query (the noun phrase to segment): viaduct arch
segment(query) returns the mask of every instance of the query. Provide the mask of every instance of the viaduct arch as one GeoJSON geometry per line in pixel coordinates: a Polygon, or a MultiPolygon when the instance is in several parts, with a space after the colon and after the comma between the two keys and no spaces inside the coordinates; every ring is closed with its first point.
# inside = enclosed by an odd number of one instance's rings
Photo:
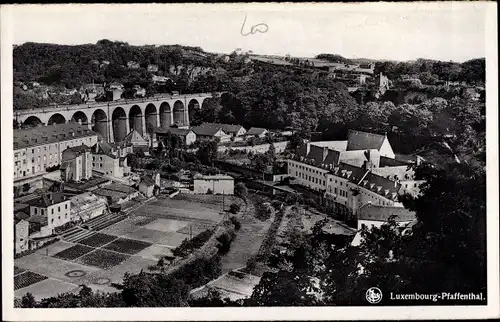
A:
{"type": "MultiPolygon", "coordinates": [[[[204,106],[205,100],[213,98],[213,94],[209,93],[165,96],[131,100],[122,100],[110,102],[104,102],[88,104],[52,106],[44,108],[14,111],[14,117],[18,122],[28,126],[36,126],[40,124],[48,125],[56,123],[63,123],[72,122],[84,124],[101,135],[107,142],[120,142],[132,130],[139,132],[145,139],[149,139],[149,135],[156,127],[167,128],[171,125],[175,124],[181,127],[190,125],[190,114],[201,112],[204,106]]],[[[218,98],[222,93],[215,93],[218,98]]]]}

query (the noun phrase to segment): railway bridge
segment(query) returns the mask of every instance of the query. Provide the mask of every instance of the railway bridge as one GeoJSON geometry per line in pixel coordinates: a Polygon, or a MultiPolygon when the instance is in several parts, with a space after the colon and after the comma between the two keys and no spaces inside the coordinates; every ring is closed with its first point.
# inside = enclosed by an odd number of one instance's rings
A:
{"type": "MultiPolygon", "coordinates": [[[[199,93],[196,94],[156,96],[147,98],[128,100],[120,100],[108,102],[98,102],[90,104],[62,105],[51,106],[43,108],[20,110],[15,110],[13,114],[17,122],[33,126],[40,124],[49,125],[57,123],[80,122],[87,125],[93,130],[99,133],[109,142],[120,142],[130,131],[134,129],[145,137],[158,127],[166,128],[174,124],[181,126],[190,126],[190,113],[202,109],[206,100],[214,96],[210,93],[199,93]]],[[[217,98],[222,93],[216,93],[217,98]]]]}

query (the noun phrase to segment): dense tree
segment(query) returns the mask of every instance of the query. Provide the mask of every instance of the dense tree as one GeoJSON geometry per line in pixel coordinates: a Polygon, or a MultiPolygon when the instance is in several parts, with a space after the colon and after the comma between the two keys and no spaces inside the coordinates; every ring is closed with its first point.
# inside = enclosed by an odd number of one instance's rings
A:
{"type": "Polygon", "coordinates": [[[217,149],[217,143],[214,139],[209,141],[201,142],[196,153],[198,160],[202,163],[206,165],[212,165],[215,160],[216,162],[218,150],[217,149]]]}

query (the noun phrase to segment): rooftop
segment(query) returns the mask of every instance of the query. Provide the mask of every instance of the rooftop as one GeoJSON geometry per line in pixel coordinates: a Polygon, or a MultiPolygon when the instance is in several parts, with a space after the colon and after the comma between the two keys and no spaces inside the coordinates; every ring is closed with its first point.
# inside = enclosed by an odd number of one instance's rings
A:
{"type": "Polygon", "coordinates": [[[363,220],[380,221],[387,222],[391,216],[396,216],[395,219],[396,222],[404,222],[416,220],[416,216],[415,212],[409,210],[403,207],[387,207],[372,205],[364,205],[359,209],[358,214],[358,220],[363,220]]]}
{"type": "Polygon", "coordinates": [[[45,193],[41,195],[34,199],[25,202],[31,206],[46,208],[50,206],[58,204],[68,200],[67,196],[63,195],[65,194],[59,193],[54,192],[52,193],[45,193]]]}
{"type": "Polygon", "coordinates": [[[190,129],[184,129],[172,127],[164,129],[162,129],[160,128],[156,130],[156,133],[159,134],[165,134],[170,133],[174,135],[185,136],[191,132],[193,131],[190,129]]]}
{"type": "Polygon", "coordinates": [[[246,133],[246,135],[260,135],[266,132],[267,130],[267,129],[255,127],[251,127],[246,133]]]}
{"type": "Polygon", "coordinates": [[[356,150],[376,149],[379,150],[387,136],[383,135],[370,133],[354,130],[348,130],[348,136],[347,151],[356,150]]]}
{"type": "Polygon", "coordinates": [[[234,178],[228,175],[221,174],[215,175],[206,175],[196,174],[194,177],[194,179],[199,180],[234,180],[234,178]]]}
{"type": "Polygon", "coordinates": [[[99,135],[95,132],[90,130],[87,125],[83,125],[75,123],[67,123],[65,124],[57,124],[46,126],[35,127],[27,129],[15,129],[13,135],[14,149],[20,149],[70,140],[99,135]]]}
{"type": "Polygon", "coordinates": [[[207,123],[203,123],[202,125],[196,126],[192,128],[193,132],[197,135],[206,136],[214,136],[217,132],[221,130],[224,132],[221,125],[217,124],[207,123]]]}

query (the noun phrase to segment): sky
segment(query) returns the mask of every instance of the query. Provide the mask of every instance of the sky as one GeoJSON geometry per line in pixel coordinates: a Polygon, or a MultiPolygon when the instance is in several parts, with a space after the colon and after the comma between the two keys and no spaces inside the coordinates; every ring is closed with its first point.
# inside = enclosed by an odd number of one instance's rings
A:
{"type": "Polygon", "coordinates": [[[128,42],[133,45],[156,44],[175,44],[198,46],[209,52],[230,53],[237,47],[260,54],[290,55],[301,57],[312,57],[321,53],[339,54],[348,58],[364,58],[398,60],[409,60],[425,58],[462,62],[472,58],[484,57],[486,41],[486,14],[488,10],[496,10],[495,3],[469,2],[414,3],[292,4],[207,4],[203,5],[189,4],[167,5],[148,4],[140,5],[21,5],[8,6],[7,14],[12,43],[36,42],[66,44],[96,43],[100,39],[128,42]],[[268,29],[266,33],[257,32],[244,36],[251,31],[252,25],[265,24],[260,26],[261,30],[268,29]],[[243,27],[245,15],[247,19],[243,27]]]}

